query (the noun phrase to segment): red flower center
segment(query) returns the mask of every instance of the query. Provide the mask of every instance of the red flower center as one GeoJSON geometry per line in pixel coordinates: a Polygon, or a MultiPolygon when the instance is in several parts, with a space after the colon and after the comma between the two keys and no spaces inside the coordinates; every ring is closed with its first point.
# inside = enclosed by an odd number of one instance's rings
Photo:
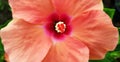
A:
{"type": "Polygon", "coordinates": [[[65,14],[59,15],[55,13],[51,15],[48,17],[48,20],[46,26],[45,24],[46,31],[49,35],[56,39],[61,39],[65,38],[66,35],[70,35],[72,28],[71,30],[70,17],[69,16],[65,14]]]}

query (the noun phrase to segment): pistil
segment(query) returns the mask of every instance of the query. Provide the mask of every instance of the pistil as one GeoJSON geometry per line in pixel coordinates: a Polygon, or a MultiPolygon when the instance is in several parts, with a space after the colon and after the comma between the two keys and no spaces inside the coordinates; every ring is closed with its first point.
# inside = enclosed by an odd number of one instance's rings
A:
{"type": "Polygon", "coordinates": [[[57,33],[61,33],[65,32],[66,26],[66,24],[64,22],[60,21],[58,22],[57,22],[55,26],[55,31],[56,29],[57,33]]]}

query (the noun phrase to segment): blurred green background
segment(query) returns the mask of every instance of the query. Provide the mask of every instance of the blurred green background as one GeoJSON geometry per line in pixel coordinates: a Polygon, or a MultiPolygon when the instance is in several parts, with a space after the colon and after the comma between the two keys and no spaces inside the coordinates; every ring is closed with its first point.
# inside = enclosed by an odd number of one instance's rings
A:
{"type": "MultiPolygon", "coordinates": [[[[120,25],[120,5],[117,5],[119,6],[114,5],[119,3],[120,4],[120,0],[118,1],[119,0],[114,1],[116,0],[103,0],[104,4],[104,8],[105,6],[104,10],[111,18],[113,21],[112,21],[114,26],[118,27],[119,33],[120,31],[120,27],[119,29],[120,25]]],[[[12,19],[12,15],[10,7],[8,3],[8,0],[0,0],[0,29],[7,25],[11,20],[12,19]]],[[[88,62],[120,62],[120,39],[119,42],[115,50],[113,51],[111,51],[107,53],[105,58],[102,60],[91,60],[88,62]]],[[[5,62],[4,57],[4,50],[3,46],[1,42],[1,38],[0,40],[0,62],[5,62]]]]}

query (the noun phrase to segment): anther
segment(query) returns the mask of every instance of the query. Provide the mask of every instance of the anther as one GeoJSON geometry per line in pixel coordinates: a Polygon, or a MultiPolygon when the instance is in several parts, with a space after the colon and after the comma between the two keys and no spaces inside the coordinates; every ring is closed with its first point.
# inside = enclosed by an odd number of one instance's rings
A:
{"type": "Polygon", "coordinates": [[[65,22],[60,21],[58,22],[57,22],[55,26],[55,30],[59,33],[61,33],[65,32],[66,26],[67,25],[63,23],[65,22]]]}

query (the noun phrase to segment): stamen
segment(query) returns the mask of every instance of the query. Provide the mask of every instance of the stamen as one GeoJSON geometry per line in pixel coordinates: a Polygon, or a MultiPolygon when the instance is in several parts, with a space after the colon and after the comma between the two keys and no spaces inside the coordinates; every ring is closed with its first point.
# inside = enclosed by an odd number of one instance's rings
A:
{"type": "Polygon", "coordinates": [[[55,26],[55,30],[59,33],[61,33],[65,32],[66,26],[64,23],[65,22],[60,21],[58,22],[57,22],[55,26]]]}

